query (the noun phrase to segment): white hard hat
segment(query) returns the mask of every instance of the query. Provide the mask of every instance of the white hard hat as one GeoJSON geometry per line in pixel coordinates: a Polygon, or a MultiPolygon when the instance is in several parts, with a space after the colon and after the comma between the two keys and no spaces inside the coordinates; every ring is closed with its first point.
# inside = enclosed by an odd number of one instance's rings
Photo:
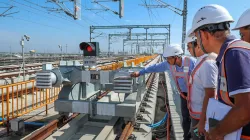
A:
{"type": "Polygon", "coordinates": [[[192,42],[196,40],[196,37],[194,36],[188,37],[190,36],[186,36],[184,44],[185,43],[187,43],[192,42]]]}
{"type": "Polygon", "coordinates": [[[187,33],[187,35],[185,39],[184,43],[188,43],[191,42],[196,41],[197,38],[193,35],[191,36],[187,36],[190,34],[191,28],[187,33]]]}
{"type": "Polygon", "coordinates": [[[164,51],[163,56],[164,57],[177,56],[183,54],[183,51],[180,45],[176,44],[171,44],[167,46],[164,51]]]}
{"type": "Polygon", "coordinates": [[[236,25],[232,30],[237,30],[242,27],[250,25],[250,9],[249,9],[245,11],[240,17],[236,25]]]}
{"type": "Polygon", "coordinates": [[[234,21],[232,17],[227,10],[223,7],[219,5],[214,4],[210,4],[210,5],[205,6],[199,9],[196,13],[193,19],[192,26],[191,30],[190,28],[190,34],[189,32],[188,36],[192,36],[191,35],[195,30],[204,25],[212,24],[216,24],[226,22],[232,22],[234,21]]]}

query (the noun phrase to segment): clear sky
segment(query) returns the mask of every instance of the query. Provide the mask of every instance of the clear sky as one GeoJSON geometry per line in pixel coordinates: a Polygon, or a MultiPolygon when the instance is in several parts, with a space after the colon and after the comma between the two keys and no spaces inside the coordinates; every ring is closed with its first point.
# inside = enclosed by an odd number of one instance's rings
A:
{"type": "MultiPolygon", "coordinates": [[[[91,2],[91,0],[82,0],[82,15],[81,20],[74,20],[62,12],[52,12],[42,7],[51,7],[58,8],[56,5],[46,0],[0,0],[0,15],[7,9],[3,7],[16,6],[6,13],[18,12],[18,13],[10,15],[12,17],[0,17],[0,52],[10,52],[10,47],[13,52],[21,52],[20,39],[25,33],[31,37],[30,42],[25,42],[25,50],[28,51],[33,49],[39,52],[60,52],[58,45],[67,46],[68,52],[76,53],[79,51],[78,44],[83,41],[89,41],[89,26],[92,25],[96,26],[125,25],[149,25],[154,24],[158,25],[163,24],[171,24],[171,43],[176,43],[181,44],[182,22],[182,17],[176,14],[172,11],[166,8],[149,10],[139,4],[156,4],[155,0],[124,0],[124,17],[120,19],[118,15],[116,15],[109,11],[94,10],[91,11],[87,9],[102,9],[97,5],[91,2]]],[[[237,21],[239,17],[245,10],[249,8],[249,0],[188,0],[187,31],[191,26],[193,17],[196,11],[202,6],[209,4],[218,4],[223,6],[228,9],[232,16],[237,21]]],[[[96,30],[94,36],[98,36],[98,32],[103,34],[92,41],[100,41],[100,47],[102,51],[107,51],[108,43],[107,34],[112,33],[124,33],[129,30],[96,30]]],[[[120,51],[122,50],[122,38],[112,39],[111,50],[120,51]]],[[[183,8],[183,0],[162,0],[165,2],[181,9],[183,8]]],[[[102,4],[117,12],[118,10],[118,2],[102,2],[102,4]]],[[[158,29],[147,30],[150,32],[155,33],[159,32],[164,33],[166,30],[158,29]]],[[[145,32],[145,30],[135,29],[132,33],[141,32],[145,32]]],[[[239,38],[238,32],[231,32],[239,38]]],[[[66,2],[67,6],[72,9],[70,3],[66,2]]],[[[126,46],[126,50],[130,50],[130,46],[126,46]]],[[[236,22],[231,26],[234,27],[236,22]]]]}

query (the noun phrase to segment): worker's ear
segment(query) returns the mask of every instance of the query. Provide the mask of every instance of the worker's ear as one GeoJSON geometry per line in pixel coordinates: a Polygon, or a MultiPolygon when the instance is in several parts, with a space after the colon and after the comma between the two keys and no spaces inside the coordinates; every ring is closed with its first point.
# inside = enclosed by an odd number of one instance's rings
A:
{"type": "Polygon", "coordinates": [[[197,52],[202,53],[203,53],[203,51],[199,45],[198,44],[196,48],[197,52]]]}
{"type": "Polygon", "coordinates": [[[206,41],[208,41],[211,34],[210,33],[206,31],[200,30],[201,37],[203,42],[206,41]]]}

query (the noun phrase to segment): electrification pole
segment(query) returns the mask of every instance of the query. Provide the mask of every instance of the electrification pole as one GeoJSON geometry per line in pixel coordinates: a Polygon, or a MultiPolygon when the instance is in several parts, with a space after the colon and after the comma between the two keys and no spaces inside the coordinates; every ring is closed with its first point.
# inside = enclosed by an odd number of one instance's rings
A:
{"type": "Polygon", "coordinates": [[[62,45],[58,45],[61,52],[61,62],[63,59],[63,54],[62,49],[62,45]]]}
{"type": "Polygon", "coordinates": [[[25,81],[25,64],[24,51],[24,39],[22,36],[21,40],[22,52],[22,62],[23,60],[22,64],[24,65],[22,65],[23,69],[23,81],[25,81]]]}
{"type": "Polygon", "coordinates": [[[25,63],[24,50],[24,36],[28,42],[30,39],[30,37],[26,35],[25,35],[21,37],[21,41],[20,42],[22,49],[22,53],[23,67],[22,65],[23,69],[23,81],[25,81],[25,63]]]}

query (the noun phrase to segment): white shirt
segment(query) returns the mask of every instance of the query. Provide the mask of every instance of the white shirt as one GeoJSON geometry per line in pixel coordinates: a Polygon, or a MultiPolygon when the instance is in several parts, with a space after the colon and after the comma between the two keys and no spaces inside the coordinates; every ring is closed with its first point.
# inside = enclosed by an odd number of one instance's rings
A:
{"type": "MultiPolygon", "coordinates": [[[[205,96],[205,88],[216,88],[217,85],[218,69],[217,65],[215,60],[205,60],[198,69],[193,77],[193,83],[190,96],[191,101],[190,103],[192,111],[197,112],[201,112],[202,110],[203,101],[205,96]]],[[[197,58],[197,62],[195,66],[196,67],[201,61],[204,57],[209,56],[206,54],[203,55],[197,58]]]]}

